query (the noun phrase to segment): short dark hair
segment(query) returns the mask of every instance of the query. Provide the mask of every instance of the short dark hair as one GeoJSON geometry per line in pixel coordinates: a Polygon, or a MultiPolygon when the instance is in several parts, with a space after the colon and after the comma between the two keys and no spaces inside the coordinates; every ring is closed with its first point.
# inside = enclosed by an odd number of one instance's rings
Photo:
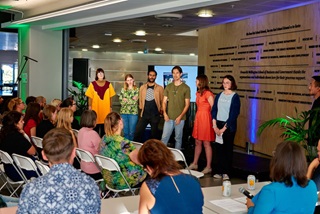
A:
{"type": "Polygon", "coordinates": [[[174,66],[171,71],[171,74],[175,68],[176,69],[181,73],[183,73],[183,71],[181,67],[179,66],[174,66]]]}
{"type": "Polygon", "coordinates": [[[95,111],[93,110],[86,110],[82,113],[81,117],[80,124],[81,127],[94,128],[96,124],[97,115],[95,111]]]}
{"type": "Polygon", "coordinates": [[[95,78],[95,80],[98,80],[98,76],[97,76],[99,72],[102,72],[104,74],[104,78],[102,79],[105,79],[105,73],[103,69],[102,68],[98,68],[96,71],[95,78]]]}
{"type": "Polygon", "coordinates": [[[43,151],[47,158],[50,163],[57,163],[68,162],[70,159],[72,152],[74,148],[74,145],[71,133],[67,130],[63,128],[55,128],[51,130],[44,136],[42,143],[43,145],[43,151]]]}
{"type": "Polygon", "coordinates": [[[27,105],[32,102],[36,102],[36,97],[32,96],[28,96],[26,99],[26,105],[27,105]]]}
{"type": "Polygon", "coordinates": [[[65,101],[64,99],[60,105],[61,108],[67,107],[68,108],[73,105],[73,98],[69,97],[70,98],[66,98],[65,101]]]}
{"type": "Polygon", "coordinates": [[[306,176],[307,172],[307,164],[304,150],[298,143],[290,141],[285,141],[277,145],[274,155],[270,163],[270,177],[272,181],[283,182],[287,186],[291,187],[293,185],[292,178],[293,177],[296,179],[299,186],[304,187],[308,184],[308,180],[306,176]]]}
{"type": "Polygon", "coordinates": [[[148,76],[150,72],[154,72],[156,75],[157,77],[157,73],[156,70],[149,70],[147,74],[148,76]]]}
{"type": "Polygon", "coordinates": [[[224,89],[223,84],[223,79],[225,79],[225,78],[231,81],[231,85],[230,90],[236,90],[237,89],[237,85],[235,80],[233,76],[231,75],[227,75],[222,78],[222,83],[220,89],[224,89]]]}
{"type": "Polygon", "coordinates": [[[176,162],[173,154],[167,147],[164,143],[156,139],[149,139],[151,140],[147,140],[139,150],[138,156],[138,160],[145,169],[148,166],[154,170],[151,176],[151,177],[155,179],[159,179],[159,180],[168,173],[174,173],[178,172],[181,168],[181,166],[176,162]]]}
{"type": "Polygon", "coordinates": [[[320,76],[312,76],[312,77],[315,81],[315,85],[316,87],[320,87],[320,76]]]}

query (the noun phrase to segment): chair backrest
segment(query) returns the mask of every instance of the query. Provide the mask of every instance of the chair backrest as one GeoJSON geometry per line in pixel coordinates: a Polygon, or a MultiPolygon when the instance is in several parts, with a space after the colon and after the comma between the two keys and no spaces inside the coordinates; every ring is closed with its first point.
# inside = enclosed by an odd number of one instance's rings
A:
{"type": "Polygon", "coordinates": [[[35,136],[31,136],[32,140],[36,146],[37,147],[42,149],[43,148],[42,141],[44,139],[35,136]]]}
{"type": "Polygon", "coordinates": [[[132,141],[133,144],[136,148],[137,149],[139,150],[141,148],[143,144],[139,142],[132,141]]]}
{"type": "MultiPolygon", "coordinates": [[[[184,154],[178,149],[173,148],[169,148],[173,154],[176,161],[182,161],[184,163],[185,167],[188,167],[184,154]]],[[[191,173],[192,172],[188,169],[187,169],[189,173],[190,175],[191,173]]]]}
{"type": "Polygon", "coordinates": [[[22,169],[31,171],[35,171],[38,176],[40,176],[37,169],[38,169],[34,162],[31,158],[24,156],[16,154],[12,154],[12,158],[20,170],[21,173],[25,179],[26,182],[28,182],[28,180],[24,174],[22,170],[22,169]]]}
{"type": "Polygon", "coordinates": [[[5,163],[6,164],[10,164],[14,165],[13,159],[11,157],[8,153],[1,150],[0,149],[0,154],[1,162],[5,163]]]}
{"type": "Polygon", "coordinates": [[[103,169],[110,171],[115,171],[119,172],[119,173],[122,177],[129,189],[131,190],[131,188],[129,184],[121,171],[121,170],[118,164],[114,159],[110,158],[101,155],[97,155],[96,153],[95,158],[96,162],[102,170],[103,169]]]}
{"type": "Polygon", "coordinates": [[[76,138],[77,140],[78,138],[78,136],[79,130],[73,129],[72,130],[76,138]]]}
{"type": "Polygon", "coordinates": [[[76,154],[82,161],[86,162],[90,162],[95,163],[95,160],[92,154],[88,151],[84,150],[85,149],[76,148],[76,154]]]}
{"type": "Polygon", "coordinates": [[[35,163],[37,167],[40,171],[42,175],[44,175],[50,171],[50,168],[46,165],[44,164],[40,161],[36,160],[35,163]]]}

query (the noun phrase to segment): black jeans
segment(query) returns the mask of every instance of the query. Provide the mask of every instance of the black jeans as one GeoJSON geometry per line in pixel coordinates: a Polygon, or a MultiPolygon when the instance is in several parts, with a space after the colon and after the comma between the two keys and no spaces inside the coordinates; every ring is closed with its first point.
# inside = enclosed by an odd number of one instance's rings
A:
{"type": "MultiPolygon", "coordinates": [[[[231,132],[229,128],[227,128],[225,132],[224,132],[222,136],[223,140],[223,144],[215,143],[216,154],[217,158],[217,165],[216,174],[226,174],[230,175],[231,171],[232,171],[233,151],[233,145],[235,136],[235,132],[231,132]]],[[[217,126],[220,130],[224,126],[225,122],[221,121],[217,121],[217,126]]]]}
{"type": "Polygon", "coordinates": [[[142,134],[143,135],[148,124],[152,125],[151,126],[151,135],[150,139],[159,139],[159,134],[158,125],[160,121],[160,115],[153,115],[149,117],[150,116],[143,116],[141,117],[137,124],[134,136],[134,141],[139,142],[141,142],[142,138],[142,134]]]}

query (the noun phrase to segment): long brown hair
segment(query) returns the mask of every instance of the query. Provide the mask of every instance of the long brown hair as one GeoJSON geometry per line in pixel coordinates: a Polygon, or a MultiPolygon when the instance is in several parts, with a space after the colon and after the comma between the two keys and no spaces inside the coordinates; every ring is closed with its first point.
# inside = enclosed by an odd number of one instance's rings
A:
{"type": "Polygon", "coordinates": [[[166,145],[160,141],[156,139],[149,139],[151,140],[147,140],[139,150],[138,157],[139,162],[143,165],[144,168],[149,167],[153,169],[153,172],[150,176],[155,179],[159,179],[159,181],[162,177],[167,175],[171,173],[178,173],[181,168],[181,166],[175,161],[173,153],[168,149],[166,145]]]}
{"type": "MultiPolygon", "coordinates": [[[[132,78],[134,81],[134,77],[130,74],[126,74],[128,75],[125,75],[124,81],[125,79],[124,84],[124,89],[127,90],[129,86],[126,81],[128,77],[132,78]]],[[[137,88],[135,84],[135,80],[133,83],[133,89],[136,89],[137,88]]]]}
{"type": "Polygon", "coordinates": [[[293,185],[292,178],[293,177],[296,179],[299,186],[304,187],[308,184],[308,180],[306,176],[307,170],[307,164],[304,149],[299,145],[296,142],[286,141],[277,145],[275,152],[270,164],[270,177],[273,181],[282,182],[287,186],[291,187],[293,185]]]}
{"type": "Polygon", "coordinates": [[[71,118],[72,116],[73,118],[73,111],[69,108],[64,107],[63,109],[62,107],[57,116],[57,128],[64,128],[68,130],[72,130],[71,123],[72,123],[71,118]]]}
{"type": "Polygon", "coordinates": [[[201,97],[205,91],[210,91],[211,93],[209,86],[208,87],[209,83],[207,76],[203,74],[201,74],[196,77],[196,78],[199,82],[197,86],[198,88],[198,92],[200,93],[201,97]]]}
{"type": "Polygon", "coordinates": [[[119,121],[121,120],[121,116],[117,113],[116,112],[112,112],[108,114],[104,121],[104,127],[106,135],[106,136],[110,136],[114,135],[114,134],[117,130],[119,126],[119,121]]]}

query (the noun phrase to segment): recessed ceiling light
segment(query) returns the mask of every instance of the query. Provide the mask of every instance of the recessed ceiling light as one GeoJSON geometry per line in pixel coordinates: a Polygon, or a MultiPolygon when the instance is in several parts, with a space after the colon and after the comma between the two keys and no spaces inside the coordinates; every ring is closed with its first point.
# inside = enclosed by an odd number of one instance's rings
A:
{"type": "Polygon", "coordinates": [[[114,41],[113,42],[117,43],[121,43],[123,41],[121,39],[117,38],[112,40],[114,41]]]}
{"type": "Polygon", "coordinates": [[[84,52],[89,50],[87,49],[82,49],[83,52],[84,50],[84,52]]]}
{"type": "Polygon", "coordinates": [[[158,47],[154,49],[156,50],[154,51],[162,51],[162,49],[158,47]]]}
{"type": "Polygon", "coordinates": [[[143,54],[145,52],[141,51],[136,52],[139,54],[143,54]]]}
{"type": "Polygon", "coordinates": [[[92,45],[92,49],[93,48],[97,49],[101,47],[98,45],[92,45]]]}
{"type": "Polygon", "coordinates": [[[134,33],[136,36],[145,36],[146,34],[146,32],[142,30],[139,30],[134,33]]]}
{"type": "Polygon", "coordinates": [[[193,53],[188,54],[191,56],[195,56],[195,54],[193,53]]]}
{"type": "Polygon", "coordinates": [[[160,14],[153,16],[157,19],[161,20],[165,20],[170,21],[183,19],[181,18],[184,17],[180,14],[172,13],[169,13],[165,14],[160,14]]]}
{"type": "Polygon", "coordinates": [[[112,36],[112,32],[105,32],[104,35],[107,36],[112,36]]]}
{"type": "Polygon", "coordinates": [[[205,17],[205,18],[209,17],[213,17],[214,14],[213,13],[211,10],[201,10],[200,12],[199,10],[198,16],[201,17],[205,17]]]}

